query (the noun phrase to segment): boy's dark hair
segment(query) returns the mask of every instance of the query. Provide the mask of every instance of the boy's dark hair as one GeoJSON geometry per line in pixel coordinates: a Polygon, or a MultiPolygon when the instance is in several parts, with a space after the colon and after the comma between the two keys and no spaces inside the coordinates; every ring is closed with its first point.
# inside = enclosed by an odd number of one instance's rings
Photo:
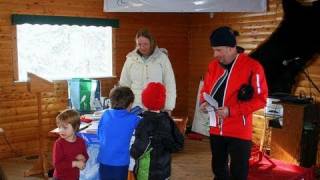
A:
{"type": "Polygon", "coordinates": [[[56,122],[57,126],[62,123],[70,123],[74,130],[77,131],[79,130],[80,124],[80,114],[76,111],[72,109],[67,109],[62,112],[56,117],[56,122]]]}
{"type": "Polygon", "coordinates": [[[134,95],[132,91],[129,87],[121,86],[117,87],[116,87],[111,90],[109,96],[111,103],[111,108],[116,109],[124,109],[128,108],[130,104],[134,102],[134,95]]]}

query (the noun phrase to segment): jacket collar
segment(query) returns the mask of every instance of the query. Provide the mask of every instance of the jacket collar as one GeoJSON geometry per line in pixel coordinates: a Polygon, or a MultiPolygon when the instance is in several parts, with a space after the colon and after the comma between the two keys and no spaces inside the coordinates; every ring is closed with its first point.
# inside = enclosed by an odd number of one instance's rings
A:
{"type": "MultiPolygon", "coordinates": [[[[127,57],[128,58],[135,60],[139,62],[144,62],[141,55],[138,52],[136,47],[135,49],[128,54],[127,57]]],[[[161,54],[162,53],[158,47],[157,46],[154,50],[154,52],[148,57],[146,61],[149,62],[154,61],[154,60],[159,58],[161,54]]]]}

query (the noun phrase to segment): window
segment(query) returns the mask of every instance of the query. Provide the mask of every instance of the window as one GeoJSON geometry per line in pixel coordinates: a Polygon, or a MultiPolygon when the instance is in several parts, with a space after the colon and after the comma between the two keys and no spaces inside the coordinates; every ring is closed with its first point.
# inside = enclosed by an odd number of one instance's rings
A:
{"type": "MultiPolygon", "coordinates": [[[[83,18],[77,18],[82,23],[69,23],[65,21],[57,23],[46,19],[45,20],[41,19],[41,23],[38,21],[33,21],[39,17],[37,16],[32,16],[32,22],[29,18],[26,22],[21,23],[17,23],[17,53],[18,81],[27,81],[27,72],[31,72],[49,80],[62,80],[74,78],[91,78],[108,77],[112,76],[112,27],[107,25],[100,26],[102,25],[95,26],[94,23],[84,24],[83,18]]],[[[71,17],[57,17],[60,19],[67,19],[71,17]]],[[[20,17],[15,21],[20,22],[20,17]]]]}

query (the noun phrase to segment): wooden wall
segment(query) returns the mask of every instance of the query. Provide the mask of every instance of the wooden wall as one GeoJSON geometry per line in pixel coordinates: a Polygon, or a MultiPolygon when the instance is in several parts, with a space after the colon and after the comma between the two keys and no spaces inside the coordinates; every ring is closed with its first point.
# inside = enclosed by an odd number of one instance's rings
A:
{"type": "MultiPolygon", "coordinates": [[[[210,46],[209,37],[213,29],[223,25],[229,26],[239,31],[240,35],[237,39],[239,45],[245,48],[247,53],[256,48],[261,43],[267,39],[279,24],[282,19],[283,14],[281,0],[268,0],[268,10],[264,13],[214,13],[212,18],[209,14],[194,14],[190,16],[189,41],[189,73],[188,96],[188,115],[190,124],[193,119],[198,88],[200,80],[205,74],[209,63],[213,56],[213,52],[210,46]]],[[[301,94],[307,97],[312,97],[319,105],[320,99],[320,95],[311,84],[303,73],[300,73],[296,79],[296,83],[292,90],[292,94],[299,95],[301,94]]],[[[320,57],[318,53],[311,61],[306,70],[308,71],[311,78],[319,88],[320,86],[320,57]]],[[[320,144],[318,144],[318,152],[317,163],[320,163],[320,144]]],[[[308,5],[312,0],[300,0],[300,2],[308,5]]]]}
{"type": "MultiPolygon", "coordinates": [[[[11,24],[11,14],[49,15],[90,17],[101,18],[112,18],[119,19],[120,23],[120,28],[114,30],[115,35],[114,50],[114,58],[115,78],[110,78],[102,79],[102,94],[107,97],[109,91],[117,82],[127,53],[133,49],[135,45],[134,38],[136,31],[140,28],[145,27],[149,28],[156,38],[160,47],[164,47],[168,49],[171,62],[173,66],[176,76],[178,96],[177,103],[177,107],[174,113],[178,115],[186,115],[187,104],[185,100],[187,96],[187,79],[188,75],[187,68],[180,67],[187,67],[188,57],[188,20],[184,14],[167,14],[155,13],[151,14],[143,13],[103,13],[103,0],[0,0],[0,118],[0,128],[4,129],[6,137],[14,149],[19,154],[33,154],[37,152],[38,146],[37,133],[38,133],[36,96],[27,91],[26,83],[18,83],[14,82],[15,49],[15,39],[14,28],[11,24]]],[[[47,138],[47,132],[55,127],[55,118],[59,110],[66,108],[67,102],[67,85],[66,81],[56,81],[54,86],[55,88],[54,92],[47,93],[43,93],[42,103],[43,119],[44,128],[43,135],[47,138]]],[[[16,156],[6,143],[3,134],[0,134],[0,158],[16,156]]],[[[50,150],[52,141],[47,141],[50,150]]]]}
{"type": "MultiPolygon", "coordinates": [[[[22,154],[33,154],[38,150],[37,131],[37,110],[36,97],[28,92],[25,83],[14,83],[14,74],[15,38],[11,24],[11,14],[23,14],[46,15],[92,17],[99,18],[115,18],[120,20],[120,28],[115,30],[114,56],[115,78],[102,79],[103,96],[107,96],[110,89],[117,81],[127,53],[134,48],[134,35],[138,28],[145,27],[149,28],[156,38],[160,47],[167,47],[176,78],[178,98],[174,115],[188,115],[190,125],[193,118],[197,90],[201,76],[206,72],[207,66],[212,56],[212,51],[210,47],[208,38],[212,30],[221,25],[228,25],[238,30],[241,35],[238,40],[240,45],[249,52],[266,39],[278,25],[282,18],[281,0],[268,0],[268,11],[264,13],[215,13],[211,19],[209,13],[193,14],[165,13],[103,13],[103,0],[0,0],[0,7],[0,128],[4,128],[6,137],[16,151],[22,154]]],[[[55,86],[55,92],[43,93],[42,105],[44,129],[43,133],[46,137],[48,131],[55,127],[55,117],[60,109],[65,109],[67,102],[67,85],[65,81],[56,81],[55,86]]],[[[319,58],[315,58],[314,63],[310,65],[309,72],[314,81],[320,86],[319,58]]],[[[0,135],[0,158],[16,156],[6,144],[2,135],[0,135]]],[[[309,84],[302,74],[297,85],[297,90],[304,90],[309,94],[309,84]]],[[[319,97],[317,92],[312,93],[319,97]]]]}
{"type": "MultiPolygon", "coordinates": [[[[188,104],[188,112],[189,120],[193,120],[197,92],[200,80],[205,74],[207,67],[213,56],[213,52],[210,46],[209,39],[212,30],[220,26],[225,25],[232,27],[234,29],[239,31],[240,35],[237,39],[239,45],[245,48],[247,54],[261,43],[267,39],[279,24],[282,19],[283,14],[281,0],[268,0],[268,7],[267,12],[261,13],[214,13],[212,18],[209,14],[194,14],[190,16],[189,40],[189,67],[188,104]]],[[[318,103],[320,95],[310,83],[308,82],[306,77],[302,73],[298,75],[296,85],[293,89],[292,93],[297,95],[302,94],[306,94],[306,96],[312,96],[318,103]]],[[[310,64],[307,69],[311,77],[318,87],[320,87],[320,59],[319,55],[316,55],[310,64]]],[[[302,3],[310,3],[310,0],[301,0],[302,3]]]]}
{"type": "Polygon", "coordinates": [[[207,14],[192,15],[190,19],[190,24],[189,34],[190,38],[189,47],[189,66],[190,70],[189,77],[189,99],[188,97],[189,105],[188,110],[189,119],[193,119],[197,91],[200,79],[204,76],[207,70],[207,66],[213,57],[213,52],[210,45],[209,38],[213,29],[223,25],[223,26],[227,25],[240,32],[240,35],[237,39],[239,45],[246,49],[246,53],[248,53],[255,48],[271,34],[278,25],[282,18],[282,9],[280,0],[269,0],[267,12],[261,13],[214,13],[212,18],[207,14]]]}

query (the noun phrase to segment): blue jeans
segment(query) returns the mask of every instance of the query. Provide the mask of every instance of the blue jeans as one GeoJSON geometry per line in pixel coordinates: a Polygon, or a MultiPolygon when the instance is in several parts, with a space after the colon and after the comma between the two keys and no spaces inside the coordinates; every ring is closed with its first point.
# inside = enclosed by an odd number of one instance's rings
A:
{"type": "Polygon", "coordinates": [[[105,165],[100,163],[99,169],[100,179],[101,180],[127,180],[128,174],[128,165],[126,166],[113,166],[105,165]]]}

